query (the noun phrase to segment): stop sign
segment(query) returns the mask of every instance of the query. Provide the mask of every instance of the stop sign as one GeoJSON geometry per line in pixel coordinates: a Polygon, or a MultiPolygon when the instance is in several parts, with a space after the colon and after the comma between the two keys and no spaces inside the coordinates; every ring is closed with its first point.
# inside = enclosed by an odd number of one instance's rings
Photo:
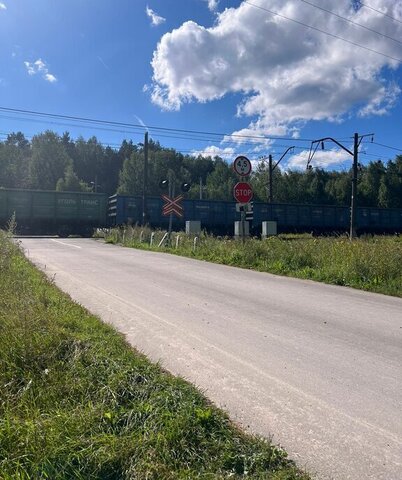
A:
{"type": "Polygon", "coordinates": [[[233,193],[235,200],[239,203],[246,203],[250,202],[253,196],[253,192],[251,187],[248,183],[244,182],[238,182],[234,187],[233,193]]]}

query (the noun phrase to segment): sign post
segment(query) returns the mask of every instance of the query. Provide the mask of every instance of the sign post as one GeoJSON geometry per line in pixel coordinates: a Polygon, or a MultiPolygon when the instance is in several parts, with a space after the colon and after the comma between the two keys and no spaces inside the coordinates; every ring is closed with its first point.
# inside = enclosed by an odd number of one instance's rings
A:
{"type": "Polygon", "coordinates": [[[234,161],[233,168],[236,174],[240,176],[240,182],[236,183],[234,187],[233,194],[235,199],[240,205],[239,209],[241,214],[241,233],[243,244],[245,241],[246,213],[246,208],[243,207],[250,202],[253,196],[252,188],[250,184],[244,181],[244,177],[249,176],[252,170],[252,166],[250,161],[247,157],[243,156],[238,156],[234,161]]]}

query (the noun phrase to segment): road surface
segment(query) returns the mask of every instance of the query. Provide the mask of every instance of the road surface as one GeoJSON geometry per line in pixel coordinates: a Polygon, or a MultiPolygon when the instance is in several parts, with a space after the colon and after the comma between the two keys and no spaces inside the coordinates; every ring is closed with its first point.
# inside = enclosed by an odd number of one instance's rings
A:
{"type": "Polygon", "coordinates": [[[402,299],[218,265],[170,255],[124,248],[88,239],[26,238],[21,241],[28,257],[39,266],[76,300],[124,333],[131,344],[175,374],[179,374],[200,387],[211,400],[227,411],[234,420],[248,431],[270,437],[285,447],[301,468],[307,469],[319,479],[402,480],[402,412],[401,391],[402,299]]]}

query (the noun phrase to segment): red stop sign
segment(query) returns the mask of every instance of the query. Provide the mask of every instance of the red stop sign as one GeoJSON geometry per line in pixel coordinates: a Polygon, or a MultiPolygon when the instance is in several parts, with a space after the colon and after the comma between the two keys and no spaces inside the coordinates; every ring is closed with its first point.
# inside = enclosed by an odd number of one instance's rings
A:
{"type": "Polygon", "coordinates": [[[246,203],[250,202],[253,196],[253,192],[251,187],[248,183],[244,182],[238,182],[234,187],[233,193],[235,200],[239,203],[246,203]]]}

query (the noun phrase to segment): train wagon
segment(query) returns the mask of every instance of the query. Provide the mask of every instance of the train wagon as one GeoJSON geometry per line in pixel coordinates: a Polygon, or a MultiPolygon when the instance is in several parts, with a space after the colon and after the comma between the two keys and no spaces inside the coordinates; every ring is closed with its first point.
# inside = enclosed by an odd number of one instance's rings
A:
{"type": "Polygon", "coordinates": [[[108,196],[104,194],[79,192],[64,192],[18,189],[0,189],[0,227],[5,228],[13,215],[17,225],[16,229],[18,234],[57,234],[61,236],[67,236],[71,234],[90,235],[95,227],[103,227],[107,225],[107,208],[108,196]]]}
{"type": "MultiPolygon", "coordinates": [[[[256,235],[261,234],[263,221],[276,221],[278,226],[278,232],[306,232],[325,233],[348,232],[350,224],[350,207],[346,206],[292,204],[271,204],[259,202],[253,202],[253,218],[250,231],[256,235]]],[[[173,216],[173,229],[184,230],[186,220],[200,220],[203,228],[212,233],[234,235],[234,222],[240,219],[240,215],[236,211],[236,203],[227,201],[197,200],[186,200],[182,202],[184,213],[182,220],[173,216]]],[[[366,233],[393,233],[402,232],[402,209],[383,209],[371,207],[359,207],[357,213],[357,229],[359,234],[366,233]]],[[[108,213],[110,226],[142,223],[142,196],[115,195],[109,198],[109,209],[108,213]]],[[[154,227],[167,228],[169,218],[162,215],[163,200],[159,197],[147,197],[146,205],[147,217],[147,223],[154,227]]]]}

